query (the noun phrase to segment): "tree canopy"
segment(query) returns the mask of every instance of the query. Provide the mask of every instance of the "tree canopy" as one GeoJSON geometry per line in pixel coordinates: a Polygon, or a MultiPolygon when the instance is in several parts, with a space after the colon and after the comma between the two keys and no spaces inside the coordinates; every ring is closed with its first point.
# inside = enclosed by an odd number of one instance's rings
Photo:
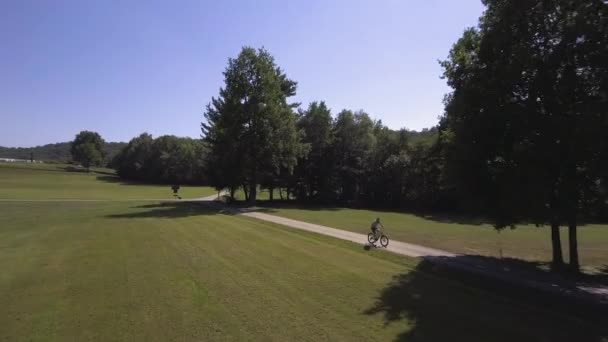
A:
{"type": "Polygon", "coordinates": [[[590,206],[586,202],[595,197],[608,171],[605,167],[608,121],[608,39],[607,6],[600,1],[558,0],[513,1],[485,0],[487,8],[477,27],[468,29],[453,47],[447,60],[443,62],[444,75],[453,91],[446,99],[446,110],[441,122],[442,137],[446,143],[449,175],[462,197],[469,198],[474,206],[492,211],[497,226],[502,227],[529,220],[540,224],[551,222],[554,232],[554,265],[562,264],[558,228],[561,223],[569,225],[571,266],[578,268],[576,245],[576,228],[578,220],[590,206]]]}
{"type": "Polygon", "coordinates": [[[72,141],[70,152],[74,161],[79,162],[83,166],[89,170],[90,166],[101,166],[105,157],[104,145],[105,143],[98,133],[89,131],[82,131],[77,134],[73,142],[72,141]]]}
{"type": "Polygon", "coordinates": [[[169,135],[161,136],[155,139],[149,133],[142,133],[141,135],[133,139],[116,155],[111,164],[116,169],[119,176],[126,179],[158,183],[175,184],[197,184],[204,183],[206,178],[203,174],[203,160],[205,152],[201,141],[189,138],[182,138],[169,135]]]}
{"type": "Polygon", "coordinates": [[[205,143],[210,147],[207,163],[211,173],[210,181],[218,188],[228,187],[233,189],[242,185],[250,201],[255,201],[258,185],[265,179],[280,173],[291,173],[299,156],[305,150],[301,142],[301,135],[295,124],[296,116],[292,105],[286,100],[295,94],[297,84],[288,78],[282,70],[276,66],[274,59],[264,48],[256,50],[245,46],[236,58],[229,59],[224,75],[225,86],[221,89],[218,97],[211,100],[204,115],[205,121],[201,124],[205,143]]]}

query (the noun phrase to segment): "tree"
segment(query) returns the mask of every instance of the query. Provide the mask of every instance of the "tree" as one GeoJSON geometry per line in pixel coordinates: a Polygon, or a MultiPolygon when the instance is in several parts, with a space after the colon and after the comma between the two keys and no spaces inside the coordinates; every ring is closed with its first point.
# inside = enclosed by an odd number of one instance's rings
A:
{"type": "Polygon", "coordinates": [[[155,139],[150,134],[144,133],[129,142],[112,161],[112,166],[116,169],[119,176],[126,179],[168,184],[201,184],[205,180],[203,174],[203,160],[206,153],[201,141],[189,138],[183,138],[169,135],[161,136],[155,139]]]}
{"type": "Polygon", "coordinates": [[[299,193],[301,198],[315,199],[316,198],[326,200],[333,198],[333,185],[332,164],[333,158],[331,148],[333,142],[332,121],[331,113],[324,101],[310,103],[307,109],[300,112],[297,124],[298,128],[304,132],[304,136],[303,141],[309,149],[308,153],[298,160],[298,164],[296,169],[297,183],[302,185],[295,185],[300,189],[299,193]]]}
{"type": "Polygon", "coordinates": [[[105,156],[104,147],[104,141],[98,133],[89,131],[81,131],[75,138],[71,145],[71,149],[70,149],[73,161],[80,162],[89,172],[90,166],[100,166],[102,163],[105,156]]]}
{"type": "Polygon", "coordinates": [[[333,149],[333,153],[335,157],[336,173],[340,182],[339,193],[340,200],[347,202],[357,202],[362,189],[361,185],[366,172],[366,167],[375,145],[376,141],[374,134],[374,123],[370,118],[368,114],[361,111],[354,113],[348,110],[344,110],[339,113],[334,126],[334,130],[333,134],[335,138],[333,149]]]}
{"type": "Polygon", "coordinates": [[[149,180],[150,176],[146,173],[147,163],[151,154],[153,139],[151,135],[147,133],[142,133],[137,137],[133,138],[115,157],[112,163],[117,172],[120,177],[128,179],[149,180]]]}
{"type": "Polygon", "coordinates": [[[243,186],[249,202],[255,202],[258,186],[262,180],[272,174],[292,172],[298,158],[305,150],[301,142],[301,134],[295,126],[296,117],[292,108],[296,105],[288,103],[287,99],[295,94],[297,84],[288,78],[280,68],[276,66],[274,59],[269,52],[262,48],[257,50],[245,46],[236,59],[230,58],[224,74],[225,87],[221,88],[218,98],[213,97],[204,114],[205,121],[201,124],[203,137],[209,149],[208,162],[209,168],[214,171],[210,178],[215,187],[228,187],[233,191],[239,184],[243,186]]]}
{"type": "Polygon", "coordinates": [[[477,28],[468,29],[452,49],[448,60],[443,62],[444,74],[454,91],[446,98],[446,111],[441,123],[443,140],[447,143],[447,168],[460,189],[468,191],[472,203],[492,211],[497,227],[513,226],[522,220],[551,225],[554,266],[560,269],[562,262],[559,226],[565,223],[569,230],[570,266],[577,271],[579,266],[576,236],[577,224],[587,208],[585,200],[594,196],[593,192],[606,171],[600,156],[605,154],[607,146],[605,131],[608,127],[608,81],[608,29],[604,18],[608,16],[607,6],[599,0],[533,0],[518,2],[498,0],[485,0],[486,9],[477,28]]]}

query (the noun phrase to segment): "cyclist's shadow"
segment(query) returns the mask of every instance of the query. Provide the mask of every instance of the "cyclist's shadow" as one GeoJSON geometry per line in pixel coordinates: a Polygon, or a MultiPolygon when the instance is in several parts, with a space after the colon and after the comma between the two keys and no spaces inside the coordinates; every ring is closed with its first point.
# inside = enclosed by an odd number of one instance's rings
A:
{"type": "Polygon", "coordinates": [[[369,243],[370,242],[368,242],[363,245],[363,249],[367,251],[371,250],[373,248],[380,248],[377,245],[369,243]]]}

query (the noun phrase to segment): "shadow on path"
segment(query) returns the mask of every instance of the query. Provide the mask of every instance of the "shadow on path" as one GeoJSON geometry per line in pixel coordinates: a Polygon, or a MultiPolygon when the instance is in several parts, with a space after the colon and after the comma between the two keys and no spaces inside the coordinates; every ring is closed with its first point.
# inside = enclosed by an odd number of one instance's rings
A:
{"type": "Polygon", "coordinates": [[[385,324],[409,324],[397,338],[398,341],[596,341],[605,341],[608,337],[608,309],[572,303],[557,298],[550,294],[514,286],[506,283],[444,267],[435,262],[423,259],[414,270],[397,276],[380,292],[373,306],[363,312],[368,315],[383,315],[385,324]]]}

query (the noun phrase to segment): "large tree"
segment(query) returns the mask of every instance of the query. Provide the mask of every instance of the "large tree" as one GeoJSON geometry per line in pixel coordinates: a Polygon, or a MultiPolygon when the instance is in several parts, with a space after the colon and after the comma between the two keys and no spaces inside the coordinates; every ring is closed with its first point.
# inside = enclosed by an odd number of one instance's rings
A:
{"type": "Polygon", "coordinates": [[[104,145],[104,141],[98,133],[89,131],[82,131],[77,134],[74,140],[71,144],[71,148],[70,150],[73,160],[80,163],[89,171],[90,166],[100,166],[105,158],[104,145]]]}
{"type": "Polygon", "coordinates": [[[301,136],[295,125],[296,117],[293,109],[296,105],[288,103],[288,98],[295,95],[297,83],[289,79],[275,63],[274,59],[267,50],[244,47],[237,57],[229,59],[224,75],[225,86],[221,88],[219,96],[211,100],[204,115],[205,120],[202,124],[203,137],[209,148],[209,168],[216,171],[211,179],[216,187],[228,187],[233,189],[240,184],[244,189],[249,202],[255,202],[258,185],[271,174],[292,172],[298,157],[304,150],[300,142],[301,136]]]}
{"type": "Polygon", "coordinates": [[[533,0],[521,1],[485,0],[486,9],[477,28],[468,29],[452,49],[448,60],[443,63],[446,78],[453,91],[446,99],[446,111],[442,121],[442,137],[447,143],[448,169],[462,191],[461,196],[470,198],[479,209],[491,210],[497,226],[502,227],[525,221],[551,225],[554,266],[560,267],[562,261],[559,225],[566,224],[569,229],[570,265],[577,271],[579,264],[576,237],[577,225],[587,206],[586,201],[593,196],[606,171],[602,156],[606,154],[608,121],[608,7],[600,0],[533,0]]]}

